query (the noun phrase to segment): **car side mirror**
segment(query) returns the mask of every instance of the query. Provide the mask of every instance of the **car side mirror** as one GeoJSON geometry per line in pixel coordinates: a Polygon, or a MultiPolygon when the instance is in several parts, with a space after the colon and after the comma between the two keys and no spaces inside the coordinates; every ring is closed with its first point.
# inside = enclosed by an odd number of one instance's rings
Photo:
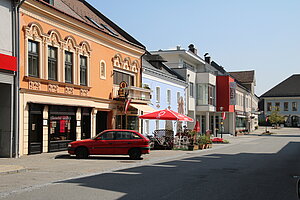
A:
{"type": "Polygon", "coordinates": [[[102,138],[101,137],[97,137],[97,138],[94,139],[96,140],[101,140],[102,138]]]}

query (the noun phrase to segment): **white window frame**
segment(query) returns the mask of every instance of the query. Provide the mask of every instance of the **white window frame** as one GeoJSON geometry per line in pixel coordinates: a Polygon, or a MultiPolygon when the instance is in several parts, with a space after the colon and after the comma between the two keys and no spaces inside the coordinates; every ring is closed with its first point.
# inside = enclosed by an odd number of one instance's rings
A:
{"type": "Polygon", "coordinates": [[[105,80],[106,78],[106,70],[107,72],[106,68],[106,64],[104,60],[101,60],[100,63],[100,68],[99,66],[100,74],[100,79],[105,80]],[[104,69],[104,74],[102,74],[102,66],[104,69]]]}
{"type": "Polygon", "coordinates": [[[156,103],[160,103],[160,102],[161,97],[160,99],[161,95],[160,93],[161,93],[160,87],[156,87],[156,92],[155,90],[156,94],[156,103]]]}
{"type": "Polygon", "coordinates": [[[171,103],[171,90],[169,89],[167,89],[166,94],[167,99],[166,97],[166,102],[169,106],[171,103]]]}

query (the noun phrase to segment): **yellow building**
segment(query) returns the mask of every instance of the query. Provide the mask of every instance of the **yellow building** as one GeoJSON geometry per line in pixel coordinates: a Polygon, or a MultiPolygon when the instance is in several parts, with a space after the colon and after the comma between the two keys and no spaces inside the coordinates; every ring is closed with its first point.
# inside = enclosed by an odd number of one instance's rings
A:
{"type": "Polygon", "coordinates": [[[150,97],[150,90],[141,88],[141,57],[145,52],[145,47],[131,36],[86,2],[77,0],[26,0],[20,10],[20,24],[21,28],[20,39],[20,132],[20,155],[66,150],[68,142],[92,137],[103,130],[110,128],[124,128],[140,130],[138,116],[143,109],[148,109],[147,104],[150,97]],[[124,105],[126,99],[132,99],[132,103],[128,113],[124,116],[124,105]],[[120,88],[120,82],[125,83],[125,88],[120,88]],[[127,94],[123,97],[119,95],[123,92],[127,94]]]}

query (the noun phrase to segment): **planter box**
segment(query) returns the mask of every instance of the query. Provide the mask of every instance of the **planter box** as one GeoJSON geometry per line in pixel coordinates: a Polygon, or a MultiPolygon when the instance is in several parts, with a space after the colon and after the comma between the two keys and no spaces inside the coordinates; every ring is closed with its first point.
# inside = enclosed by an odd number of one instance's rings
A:
{"type": "Polygon", "coordinates": [[[194,150],[198,150],[199,149],[199,145],[194,145],[194,150]]]}
{"type": "Polygon", "coordinates": [[[188,145],[188,149],[189,151],[193,151],[194,149],[194,145],[188,145]]]}
{"type": "Polygon", "coordinates": [[[198,145],[199,149],[205,149],[205,144],[200,144],[198,145]]]}

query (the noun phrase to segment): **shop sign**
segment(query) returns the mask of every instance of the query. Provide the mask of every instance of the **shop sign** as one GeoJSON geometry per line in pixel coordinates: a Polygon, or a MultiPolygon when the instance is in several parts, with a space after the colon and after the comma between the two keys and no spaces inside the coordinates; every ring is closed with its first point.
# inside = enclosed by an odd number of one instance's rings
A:
{"type": "Polygon", "coordinates": [[[125,89],[128,87],[128,83],[124,81],[123,81],[119,84],[119,88],[118,93],[119,98],[126,98],[128,95],[128,91],[125,89]]]}
{"type": "Polygon", "coordinates": [[[17,61],[16,57],[11,56],[3,54],[0,54],[0,69],[8,70],[12,71],[16,71],[17,69],[17,61]]]}
{"type": "Polygon", "coordinates": [[[234,82],[230,82],[230,105],[236,105],[236,83],[234,82]]]}
{"type": "Polygon", "coordinates": [[[71,120],[71,117],[69,116],[52,116],[51,115],[50,120],[71,120]]]}

